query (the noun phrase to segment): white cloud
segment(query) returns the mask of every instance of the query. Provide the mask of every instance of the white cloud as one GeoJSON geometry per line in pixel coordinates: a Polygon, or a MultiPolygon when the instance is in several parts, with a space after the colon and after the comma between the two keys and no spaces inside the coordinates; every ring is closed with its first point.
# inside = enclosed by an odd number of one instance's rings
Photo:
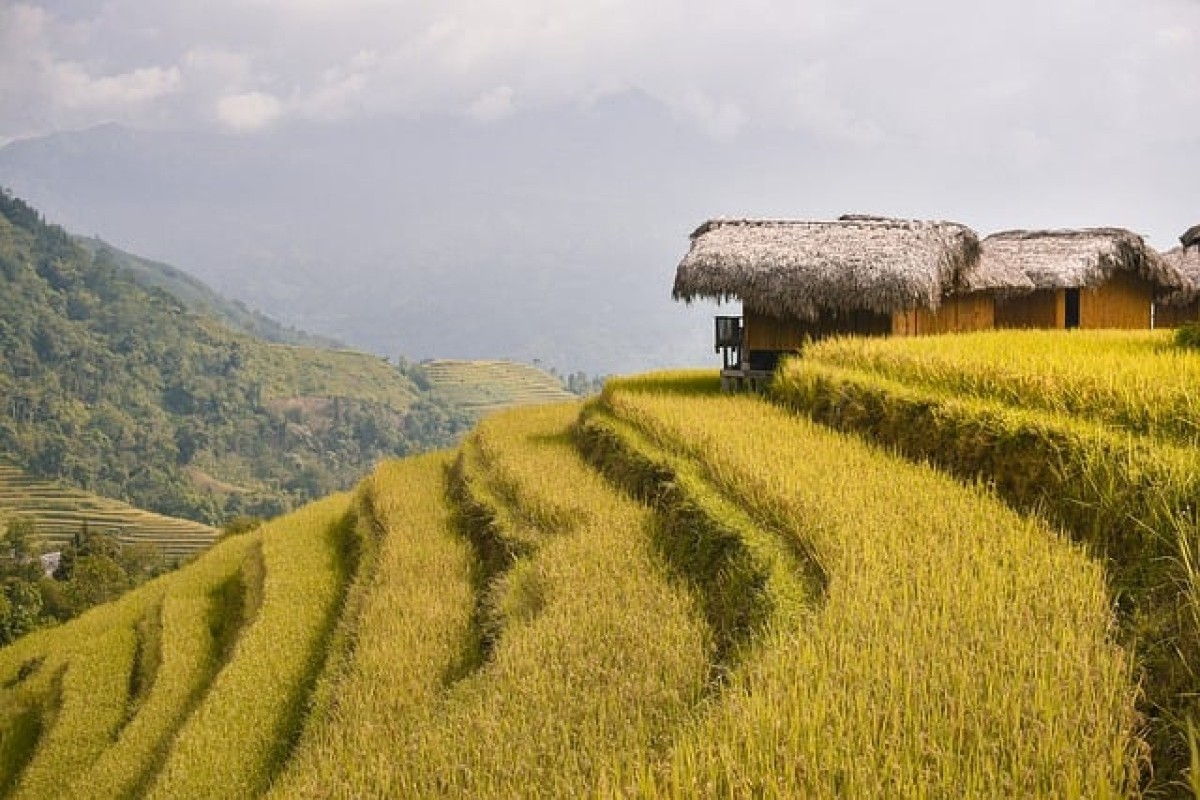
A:
{"type": "Polygon", "coordinates": [[[109,112],[118,112],[125,107],[148,103],[178,90],[181,84],[180,72],[177,67],[164,68],[156,67],[141,68],[117,75],[93,77],[87,73],[81,65],[70,62],[53,64],[52,74],[57,98],[62,105],[70,109],[99,109],[109,112]]]}
{"type": "Polygon", "coordinates": [[[714,99],[701,90],[693,88],[685,91],[673,104],[678,113],[699,123],[703,130],[717,140],[726,141],[734,140],[746,121],[746,115],[738,105],[732,102],[714,99]]]}
{"type": "Polygon", "coordinates": [[[224,97],[219,100],[216,107],[217,116],[221,123],[230,129],[239,132],[251,132],[260,130],[268,126],[280,117],[283,112],[283,105],[278,98],[264,92],[254,91],[224,97]]]}
{"type": "Polygon", "coordinates": [[[418,0],[303,0],[107,0],[100,8],[0,1],[0,138],[114,119],[135,123],[160,120],[179,126],[216,123],[242,131],[261,130],[288,114],[331,123],[365,116],[460,114],[487,121],[554,104],[586,104],[599,95],[637,89],[717,140],[735,140],[749,130],[782,129],[857,148],[894,140],[967,148],[1003,147],[1009,130],[1034,130],[1046,147],[1080,139],[1113,141],[1130,135],[1136,118],[1175,118],[1181,127],[1200,122],[1200,110],[1180,109],[1180,100],[1200,79],[1200,4],[1165,0],[1095,0],[1095,8],[1074,0],[1020,0],[981,7],[966,20],[953,0],[921,0],[899,5],[860,0],[745,0],[741,3],[673,0],[418,0]],[[1137,106],[1134,113],[1111,114],[1114,103],[1137,106]]]}
{"type": "Polygon", "coordinates": [[[514,92],[511,87],[506,85],[496,87],[481,94],[468,106],[467,115],[480,122],[490,122],[511,116],[515,110],[513,100],[514,92]]]}

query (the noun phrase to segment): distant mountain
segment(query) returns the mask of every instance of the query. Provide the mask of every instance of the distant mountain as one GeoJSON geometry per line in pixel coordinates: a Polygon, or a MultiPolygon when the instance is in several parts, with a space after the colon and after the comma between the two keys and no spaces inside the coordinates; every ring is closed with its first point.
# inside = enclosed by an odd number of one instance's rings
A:
{"type": "Polygon", "coordinates": [[[140,285],[109,247],[90,251],[18,198],[4,191],[0,195],[0,403],[0,455],[37,477],[56,480],[158,512],[213,524],[235,514],[273,515],[307,500],[351,485],[379,459],[448,445],[469,423],[469,419],[415,384],[383,359],[363,353],[271,344],[231,329],[207,313],[197,313],[164,289],[140,285]]]}
{"type": "Polygon", "coordinates": [[[337,349],[345,349],[346,345],[332,338],[315,335],[283,324],[256,310],[248,308],[242,301],[228,299],[198,279],[171,265],[137,256],[110,245],[98,237],[75,236],[75,241],[94,257],[103,252],[122,269],[126,270],[144,287],[161,289],[182,301],[189,310],[214,317],[234,329],[273,343],[337,349]]]}
{"type": "MultiPolygon", "coordinates": [[[[259,136],[136,130],[113,125],[0,146],[0,180],[74,232],[100,236],[128,251],[184,268],[223,295],[237,298],[277,320],[382,355],[427,358],[538,360],[565,373],[614,374],[670,365],[705,363],[711,321],[706,313],[686,309],[670,300],[674,267],[687,248],[687,233],[706,217],[725,214],[798,213],[796,184],[783,178],[782,161],[753,143],[737,164],[723,156],[725,148],[680,124],[660,108],[635,98],[607,101],[595,109],[541,112],[485,126],[465,119],[386,120],[358,126],[293,125],[259,136]],[[748,175],[758,180],[753,194],[745,186],[748,175]]],[[[836,169],[807,170],[806,180],[836,182],[836,169]]],[[[858,204],[832,202],[828,213],[840,213],[858,204]]]]}

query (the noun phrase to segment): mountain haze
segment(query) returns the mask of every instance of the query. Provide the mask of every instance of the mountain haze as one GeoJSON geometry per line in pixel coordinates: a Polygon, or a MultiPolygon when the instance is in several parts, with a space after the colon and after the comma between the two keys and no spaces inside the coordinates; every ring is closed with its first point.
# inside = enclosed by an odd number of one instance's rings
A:
{"type": "Polygon", "coordinates": [[[448,445],[468,421],[379,358],[363,353],[271,344],[231,330],[209,315],[189,311],[183,302],[159,288],[143,288],[118,262],[112,250],[100,248],[94,255],[20,199],[4,192],[0,197],[0,359],[0,456],[35,474],[160,512],[212,523],[242,512],[268,516],[356,481],[378,458],[448,445]]]}

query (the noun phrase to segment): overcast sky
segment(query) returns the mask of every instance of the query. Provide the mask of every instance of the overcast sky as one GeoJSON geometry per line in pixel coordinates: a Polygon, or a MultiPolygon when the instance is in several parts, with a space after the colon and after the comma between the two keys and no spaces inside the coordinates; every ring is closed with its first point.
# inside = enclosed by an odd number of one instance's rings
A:
{"type": "MultiPolygon", "coordinates": [[[[985,4],[946,0],[739,0],[401,0],[70,0],[31,2],[0,0],[0,144],[112,122],[143,131],[189,132],[249,146],[287,141],[284,132],[391,130],[410,121],[437,138],[447,125],[465,126],[477,142],[505,141],[493,151],[535,171],[520,178],[529,192],[541,182],[627,213],[632,199],[665,184],[676,188],[653,198],[655,224],[672,226],[671,255],[641,247],[650,234],[621,216],[630,262],[642,257],[665,276],[651,288],[661,296],[690,228],[707,216],[765,213],[832,216],[847,211],[958,219],[985,234],[998,228],[1112,224],[1133,227],[1163,249],[1200,215],[1200,0],[1010,0],[985,4]],[[630,147],[629,198],[611,191],[620,153],[592,169],[596,185],[537,171],[546,139],[536,128],[570,118],[588,118],[618,147],[630,147]],[[669,120],[676,132],[651,141],[609,135],[644,123],[649,109],[669,120]],[[668,166],[685,154],[703,153],[706,162],[668,166]],[[702,180],[719,161],[720,179],[702,180]]],[[[107,219],[68,205],[77,187],[58,185],[55,193],[24,174],[35,200],[62,207],[44,209],[105,235],[107,219]]],[[[169,250],[179,236],[163,225],[163,247],[145,238],[150,254],[190,264],[187,253],[169,250]]],[[[596,207],[598,226],[615,217],[596,207]]],[[[587,159],[591,150],[576,149],[570,158],[587,159]]],[[[147,188],[147,207],[162,200],[147,188]]]]}
{"type": "Polygon", "coordinates": [[[604,96],[637,88],[714,137],[732,141],[751,128],[795,129],[868,148],[889,141],[995,151],[1000,156],[1034,161],[1053,158],[1065,148],[1083,147],[1096,152],[1150,150],[1160,143],[1195,138],[1200,117],[1200,3],[1195,0],[1011,0],[1007,2],[818,0],[714,2],[703,0],[402,0],[134,0],[35,2],[0,2],[0,141],[114,120],[141,126],[220,127],[253,135],[292,117],[329,122],[384,115],[460,114],[485,123],[548,104],[589,104],[604,96]]]}

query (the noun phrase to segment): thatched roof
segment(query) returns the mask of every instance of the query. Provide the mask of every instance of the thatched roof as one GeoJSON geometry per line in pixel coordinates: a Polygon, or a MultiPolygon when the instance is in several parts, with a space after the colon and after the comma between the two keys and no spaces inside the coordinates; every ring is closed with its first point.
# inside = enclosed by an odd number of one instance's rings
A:
{"type": "Polygon", "coordinates": [[[1178,291],[1167,296],[1163,301],[1169,305],[1186,304],[1200,298],[1200,245],[1185,247],[1177,247],[1160,254],[1162,258],[1179,276],[1178,291]]]}
{"type": "Polygon", "coordinates": [[[973,231],[957,223],[891,219],[857,215],[834,221],[754,220],[710,220],[692,232],[690,249],[677,268],[673,297],[689,302],[698,298],[725,300],[738,298],[748,307],[770,314],[810,320],[824,314],[866,310],[884,314],[919,307],[936,309],[945,294],[966,287],[964,276],[977,266],[979,242],[973,231]]]}
{"type": "Polygon", "coordinates": [[[1186,230],[1179,238],[1181,245],[1185,248],[1196,246],[1200,246],[1200,223],[1186,230]]]}
{"type": "Polygon", "coordinates": [[[1136,233],[1120,228],[1092,228],[1073,230],[1011,231],[992,234],[981,242],[981,270],[986,273],[1004,270],[1018,270],[1024,273],[1038,289],[1090,288],[1109,280],[1117,270],[1131,271],[1146,280],[1163,287],[1179,286],[1180,276],[1136,233]]]}

